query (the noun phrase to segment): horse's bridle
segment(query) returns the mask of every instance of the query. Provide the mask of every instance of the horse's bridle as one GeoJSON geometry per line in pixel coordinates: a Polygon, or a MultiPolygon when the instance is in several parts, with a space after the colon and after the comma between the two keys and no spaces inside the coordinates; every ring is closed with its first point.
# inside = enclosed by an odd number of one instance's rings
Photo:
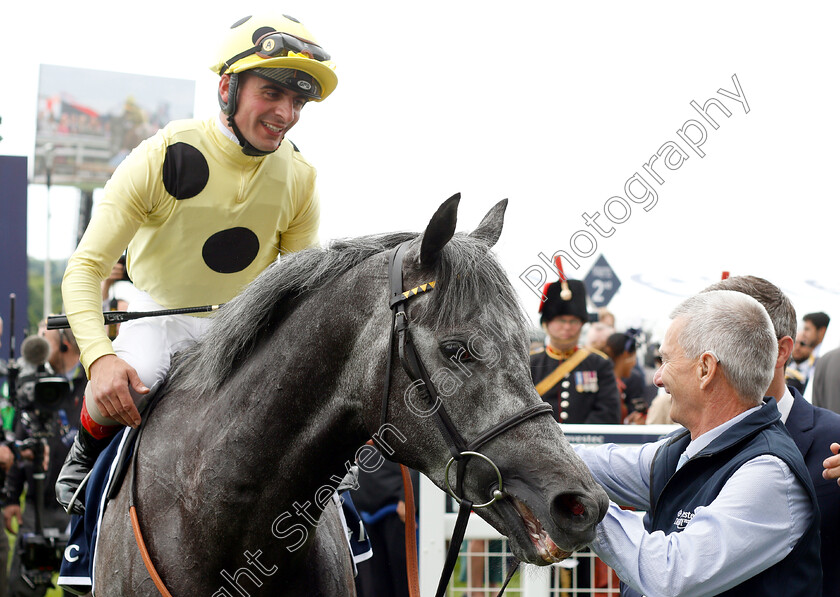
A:
{"type": "Polygon", "coordinates": [[[496,464],[489,457],[477,451],[486,443],[519,424],[541,414],[552,414],[551,406],[544,402],[526,408],[486,430],[470,442],[466,441],[452,422],[423,363],[414,346],[409,329],[409,321],[405,307],[408,300],[434,288],[434,281],[422,285],[407,291],[403,291],[403,280],[402,265],[407,243],[402,243],[389,253],[388,271],[392,317],[384,390],[381,407],[380,428],[387,422],[394,340],[398,341],[400,362],[412,383],[421,386],[418,391],[426,396],[429,402],[434,408],[433,417],[452,455],[445,468],[445,484],[449,495],[459,503],[460,507],[449,550],[437,593],[438,597],[443,595],[455,565],[471,510],[487,507],[504,497],[502,474],[496,464]],[[463,495],[466,465],[470,457],[478,458],[488,463],[497,475],[498,485],[487,502],[475,504],[463,495]],[[455,489],[449,484],[449,471],[453,462],[457,462],[455,489]]]}

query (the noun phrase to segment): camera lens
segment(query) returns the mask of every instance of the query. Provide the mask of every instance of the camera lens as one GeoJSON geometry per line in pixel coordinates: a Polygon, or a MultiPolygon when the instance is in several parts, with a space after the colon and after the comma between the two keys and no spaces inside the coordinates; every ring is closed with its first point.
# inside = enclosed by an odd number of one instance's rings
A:
{"type": "Polygon", "coordinates": [[[33,402],[36,407],[53,410],[57,410],[65,397],[69,396],[71,390],[69,383],[65,378],[50,377],[38,380],[35,385],[33,402]]]}

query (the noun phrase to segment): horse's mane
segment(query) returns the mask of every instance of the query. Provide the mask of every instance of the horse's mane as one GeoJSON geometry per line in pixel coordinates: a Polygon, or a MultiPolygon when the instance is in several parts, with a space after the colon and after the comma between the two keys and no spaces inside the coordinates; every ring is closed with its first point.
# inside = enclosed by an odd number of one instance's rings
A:
{"type": "MultiPolygon", "coordinates": [[[[260,338],[286,316],[293,300],[318,289],[373,256],[416,238],[419,234],[402,232],[336,240],[325,248],[311,248],[281,257],[267,268],[237,296],[221,309],[203,337],[195,344],[175,357],[167,384],[206,393],[218,389],[252,353],[260,338]]],[[[491,308],[495,318],[504,319],[524,329],[525,319],[515,293],[501,267],[488,252],[487,246],[482,241],[463,234],[456,234],[445,247],[433,274],[437,284],[428,307],[420,315],[421,320],[436,327],[455,327],[464,317],[465,310],[491,308]]]]}

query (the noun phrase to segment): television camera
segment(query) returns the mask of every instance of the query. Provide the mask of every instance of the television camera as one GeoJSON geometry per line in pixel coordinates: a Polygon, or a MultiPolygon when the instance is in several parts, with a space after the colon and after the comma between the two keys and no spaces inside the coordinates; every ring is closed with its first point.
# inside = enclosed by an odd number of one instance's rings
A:
{"type": "MultiPolygon", "coordinates": [[[[11,447],[17,456],[31,452],[34,484],[27,490],[35,494],[35,527],[33,532],[19,533],[15,548],[20,558],[22,580],[31,587],[52,586],[52,575],[59,570],[69,537],[64,529],[44,528],[42,523],[44,507],[44,484],[46,477],[44,466],[45,448],[48,438],[56,436],[63,437],[70,427],[62,409],[72,394],[70,383],[66,378],[52,374],[46,367],[51,347],[47,340],[38,336],[27,337],[21,344],[22,359],[15,359],[14,320],[14,295],[11,295],[12,305],[10,327],[10,358],[5,365],[9,392],[9,402],[15,410],[15,419],[25,431],[25,439],[13,441],[11,447]]],[[[0,484],[4,486],[2,500],[5,505],[9,500],[5,488],[5,473],[1,473],[0,484]]]]}

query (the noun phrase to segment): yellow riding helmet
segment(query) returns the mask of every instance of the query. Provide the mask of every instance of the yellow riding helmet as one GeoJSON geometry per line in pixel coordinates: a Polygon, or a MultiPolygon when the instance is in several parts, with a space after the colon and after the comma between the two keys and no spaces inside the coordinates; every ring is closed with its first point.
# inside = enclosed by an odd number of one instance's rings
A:
{"type": "Polygon", "coordinates": [[[296,81],[297,89],[317,102],[323,100],[335,90],[338,83],[334,63],[308,30],[296,19],[287,15],[276,16],[248,16],[234,23],[219,49],[216,62],[210,68],[219,75],[240,73],[244,71],[258,69],[263,76],[271,69],[284,69],[288,71],[300,71],[310,76],[316,85],[310,89],[309,77],[299,77],[296,81]]]}

